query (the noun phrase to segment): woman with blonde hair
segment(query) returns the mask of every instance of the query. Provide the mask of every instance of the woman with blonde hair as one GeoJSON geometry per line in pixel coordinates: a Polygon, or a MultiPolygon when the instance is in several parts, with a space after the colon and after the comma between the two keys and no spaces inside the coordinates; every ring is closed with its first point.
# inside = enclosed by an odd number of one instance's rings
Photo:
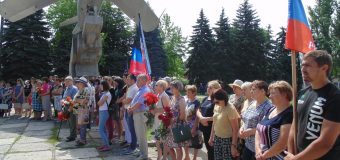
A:
{"type": "Polygon", "coordinates": [[[292,99],[292,88],[288,82],[282,81],[276,81],[269,85],[270,98],[273,104],[273,106],[266,114],[262,121],[258,123],[255,138],[255,144],[256,158],[262,160],[266,159],[275,160],[283,160],[285,155],[283,152],[286,149],[289,132],[293,117],[293,108],[290,102],[292,99]]]}
{"type": "Polygon", "coordinates": [[[201,143],[202,139],[202,134],[199,130],[198,132],[198,124],[197,111],[200,105],[200,103],[196,96],[197,94],[197,87],[194,85],[188,85],[185,87],[187,99],[186,104],[187,102],[186,110],[188,123],[191,129],[192,139],[191,137],[191,142],[190,146],[185,146],[185,160],[190,160],[189,153],[189,147],[194,149],[193,158],[193,160],[196,160],[197,158],[198,150],[201,149],[203,144],[201,143]]]}
{"type": "Polygon", "coordinates": [[[214,153],[213,146],[210,146],[208,142],[210,137],[212,126],[213,116],[214,112],[214,107],[215,105],[212,97],[213,93],[217,91],[219,89],[221,89],[221,86],[217,80],[213,80],[213,81],[208,82],[208,85],[207,90],[208,96],[204,98],[199,109],[197,111],[197,117],[199,120],[199,130],[203,132],[204,142],[207,149],[208,155],[208,160],[214,160],[214,153]]]}
{"type": "MultiPolygon", "coordinates": [[[[158,97],[158,101],[154,110],[150,111],[153,115],[154,113],[154,122],[152,130],[155,131],[160,126],[161,122],[162,121],[158,119],[158,116],[164,112],[164,110],[163,108],[167,106],[170,107],[170,99],[168,95],[167,95],[165,91],[168,87],[167,86],[167,82],[163,80],[158,80],[155,84],[154,90],[158,97]]],[[[155,137],[157,150],[158,154],[157,159],[160,160],[162,156],[161,141],[162,140],[158,139],[160,137],[155,137]]],[[[165,144],[165,149],[164,149],[167,153],[169,150],[168,148],[165,144]]],[[[165,156],[167,155],[165,154],[164,154],[165,156]]]]}

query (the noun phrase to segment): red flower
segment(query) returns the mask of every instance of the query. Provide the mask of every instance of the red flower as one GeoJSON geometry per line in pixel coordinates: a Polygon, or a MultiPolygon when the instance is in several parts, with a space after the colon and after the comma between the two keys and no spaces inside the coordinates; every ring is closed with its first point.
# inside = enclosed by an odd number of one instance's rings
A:
{"type": "Polygon", "coordinates": [[[150,106],[156,104],[158,101],[158,97],[154,94],[150,92],[146,93],[144,96],[145,100],[145,104],[148,106],[150,106]]]}
{"type": "Polygon", "coordinates": [[[71,102],[72,100],[70,96],[67,96],[66,99],[66,101],[71,102]]]}
{"type": "Polygon", "coordinates": [[[162,114],[161,113],[158,117],[159,120],[163,120],[164,119],[164,115],[162,114]]]}
{"type": "Polygon", "coordinates": [[[60,121],[67,120],[67,119],[63,113],[64,112],[58,112],[58,120],[60,121]]]}
{"type": "Polygon", "coordinates": [[[164,111],[167,113],[171,112],[171,108],[169,106],[165,106],[167,107],[164,107],[164,111]]]}

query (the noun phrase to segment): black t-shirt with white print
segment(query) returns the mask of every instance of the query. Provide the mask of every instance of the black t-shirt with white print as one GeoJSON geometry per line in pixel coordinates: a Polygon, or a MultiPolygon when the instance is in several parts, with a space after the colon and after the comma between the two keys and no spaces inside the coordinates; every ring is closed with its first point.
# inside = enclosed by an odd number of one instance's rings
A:
{"type": "MultiPolygon", "coordinates": [[[[301,152],[309,145],[320,136],[322,125],[323,119],[325,119],[333,122],[340,123],[340,90],[335,86],[331,83],[329,83],[322,88],[314,90],[310,86],[302,90],[299,95],[298,105],[297,109],[298,113],[298,128],[297,141],[298,151],[301,152]]],[[[320,158],[326,160],[335,160],[340,158],[340,137],[339,135],[336,141],[332,148],[327,154],[320,158]]]]}

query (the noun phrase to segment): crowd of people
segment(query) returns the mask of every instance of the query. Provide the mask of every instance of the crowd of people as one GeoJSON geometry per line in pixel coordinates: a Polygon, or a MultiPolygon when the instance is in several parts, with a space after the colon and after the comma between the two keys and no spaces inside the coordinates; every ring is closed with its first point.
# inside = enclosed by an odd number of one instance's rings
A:
{"type": "Polygon", "coordinates": [[[293,124],[293,89],[289,83],[281,80],[269,84],[262,80],[255,80],[251,82],[244,82],[238,79],[228,85],[233,90],[233,94],[229,95],[217,80],[208,81],[206,90],[207,96],[201,100],[196,96],[202,89],[202,83],[198,88],[194,85],[184,85],[181,81],[167,77],[161,78],[156,81],[150,81],[148,76],[144,74],[137,75],[125,74],[121,77],[113,76],[76,78],[69,76],[61,79],[57,76],[45,77],[40,80],[34,78],[24,81],[18,78],[14,87],[8,82],[0,81],[0,99],[2,104],[7,104],[9,109],[1,110],[1,118],[10,116],[11,109],[14,108],[16,118],[30,117],[35,120],[47,121],[57,117],[58,112],[67,113],[70,132],[70,136],[66,138],[68,142],[76,140],[78,131],[80,138],[75,142],[78,147],[86,144],[86,130],[91,127],[91,123],[97,123],[102,141],[102,146],[97,147],[98,151],[111,151],[110,144],[119,142],[122,148],[121,155],[133,155],[140,159],[148,159],[147,127],[146,123],[148,119],[145,113],[150,113],[155,116],[152,128],[153,132],[160,127],[162,121],[157,118],[164,112],[164,107],[170,107],[173,114],[173,117],[165,138],[154,137],[157,149],[158,159],[187,160],[191,159],[196,160],[198,151],[205,145],[208,154],[204,159],[212,160],[239,159],[246,160],[283,159],[290,160],[317,159],[334,160],[340,157],[340,90],[328,80],[332,66],[332,59],[326,51],[316,50],[305,55],[302,62],[302,73],[304,81],[310,84],[299,93],[297,110],[298,116],[297,123],[293,124]],[[171,128],[178,124],[185,124],[189,126],[191,131],[191,139],[179,142],[173,141],[177,136],[171,128]],[[151,111],[146,104],[144,95],[150,92],[156,94],[159,100],[151,111]],[[62,105],[69,97],[73,100],[74,106],[64,109],[62,105]],[[189,154],[189,148],[195,149],[192,158],[189,154]],[[297,139],[293,138],[297,129],[297,139]]]}

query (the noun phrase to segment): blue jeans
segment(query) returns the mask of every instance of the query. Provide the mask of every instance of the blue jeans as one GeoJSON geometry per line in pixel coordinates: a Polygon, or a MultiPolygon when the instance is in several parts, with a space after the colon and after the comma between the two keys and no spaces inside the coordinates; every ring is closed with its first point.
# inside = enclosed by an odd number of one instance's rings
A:
{"type": "Polygon", "coordinates": [[[137,139],[135,131],[135,130],[133,117],[134,116],[127,113],[127,112],[125,113],[129,115],[128,116],[127,124],[128,122],[128,127],[130,131],[131,135],[131,141],[130,148],[131,150],[135,150],[137,145],[137,139]]]}
{"type": "Polygon", "coordinates": [[[80,140],[84,142],[86,142],[86,134],[87,124],[82,125],[78,126],[80,127],[80,132],[79,130],[80,134],[80,140]]]}
{"type": "Polygon", "coordinates": [[[106,122],[109,117],[109,114],[107,110],[102,110],[104,111],[99,111],[99,132],[102,139],[104,145],[109,146],[109,142],[108,137],[106,130],[106,122]]]}

